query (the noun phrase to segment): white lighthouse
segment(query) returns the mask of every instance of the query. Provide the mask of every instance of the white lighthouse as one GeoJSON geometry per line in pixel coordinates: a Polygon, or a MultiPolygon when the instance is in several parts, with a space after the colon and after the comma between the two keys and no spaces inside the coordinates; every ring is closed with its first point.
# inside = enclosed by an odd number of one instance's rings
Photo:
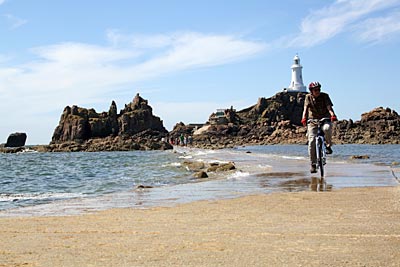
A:
{"type": "Polygon", "coordinates": [[[285,88],[286,91],[293,92],[307,92],[306,86],[304,86],[303,81],[302,72],[302,68],[303,68],[300,63],[300,59],[297,54],[296,54],[293,60],[295,61],[291,67],[292,71],[291,80],[291,82],[288,88],[285,88]]]}

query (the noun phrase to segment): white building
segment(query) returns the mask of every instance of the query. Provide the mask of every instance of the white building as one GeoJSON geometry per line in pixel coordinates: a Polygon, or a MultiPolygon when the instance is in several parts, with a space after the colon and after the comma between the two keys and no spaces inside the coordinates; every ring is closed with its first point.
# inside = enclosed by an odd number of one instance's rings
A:
{"type": "Polygon", "coordinates": [[[296,55],[293,60],[295,61],[291,67],[292,71],[291,80],[291,82],[288,88],[284,88],[284,90],[291,92],[307,92],[307,90],[306,86],[304,86],[302,74],[302,68],[303,68],[300,63],[300,59],[297,54],[296,55]]]}

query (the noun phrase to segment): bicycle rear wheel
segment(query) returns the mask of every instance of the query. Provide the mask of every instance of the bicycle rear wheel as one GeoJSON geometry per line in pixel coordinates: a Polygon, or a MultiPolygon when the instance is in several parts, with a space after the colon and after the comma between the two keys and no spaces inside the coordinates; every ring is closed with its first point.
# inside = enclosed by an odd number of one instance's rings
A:
{"type": "Polygon", "coordinates": [[[322,140],[318,140],[317,150],[318,148],[317,157],[317,162],[320,172],[321,178],[325,177],[324,176],[324,170],[323,153],[323,142],[320,141],[322,140]]]}

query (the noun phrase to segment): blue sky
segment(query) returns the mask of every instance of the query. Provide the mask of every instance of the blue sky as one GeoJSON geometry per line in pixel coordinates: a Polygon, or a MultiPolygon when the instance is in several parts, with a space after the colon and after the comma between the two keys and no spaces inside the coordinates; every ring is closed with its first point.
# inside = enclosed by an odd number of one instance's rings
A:
{"type": "Polygon", "coordinates": [[[270,97],[290,84],[290,67],[296,54],[300,55],[305,84],[318,80],[322,85],[322,90],[330,94],[339,119],[359,120],[361,114],[379,106],[388,107],[400,112],[399,64],[400,60],[400,0],[344,0],[328,1],[306,0],[259,1],[183,0],[148,0],[144,1],[128,0],[99,1],[63,0],[56,1],[44,0],[26,1],[20,0],[0,0],[0,110],[1,114],[0,143],[4,143],[11,132],[24,132],[28,134],[27,144],[45,144],[49,142],[65,106],[77,105],[95,109],[99,112],[108,110],[112,100],[116,100],[118,111],[138,93],[149,102],[155,115],[160,116],[169,131],[177,122],[192,123],[204,123],[215,109],[233,107],[239,110],[255,104],[259,97],[270,97]]]}

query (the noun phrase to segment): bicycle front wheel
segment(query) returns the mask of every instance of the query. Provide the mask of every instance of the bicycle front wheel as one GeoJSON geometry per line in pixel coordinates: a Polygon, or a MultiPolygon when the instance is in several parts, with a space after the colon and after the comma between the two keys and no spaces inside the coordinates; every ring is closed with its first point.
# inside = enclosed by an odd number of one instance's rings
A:
{"type": "Polygon", "coordinates": [[[323,142],[320,141],[322,140],[318,140],[317,149],[318,149],[317,156],[318,154],[317,162],[320,172],[321,178],[325,177],[324,176],[324,170],[323,153],[323,142]]]}

